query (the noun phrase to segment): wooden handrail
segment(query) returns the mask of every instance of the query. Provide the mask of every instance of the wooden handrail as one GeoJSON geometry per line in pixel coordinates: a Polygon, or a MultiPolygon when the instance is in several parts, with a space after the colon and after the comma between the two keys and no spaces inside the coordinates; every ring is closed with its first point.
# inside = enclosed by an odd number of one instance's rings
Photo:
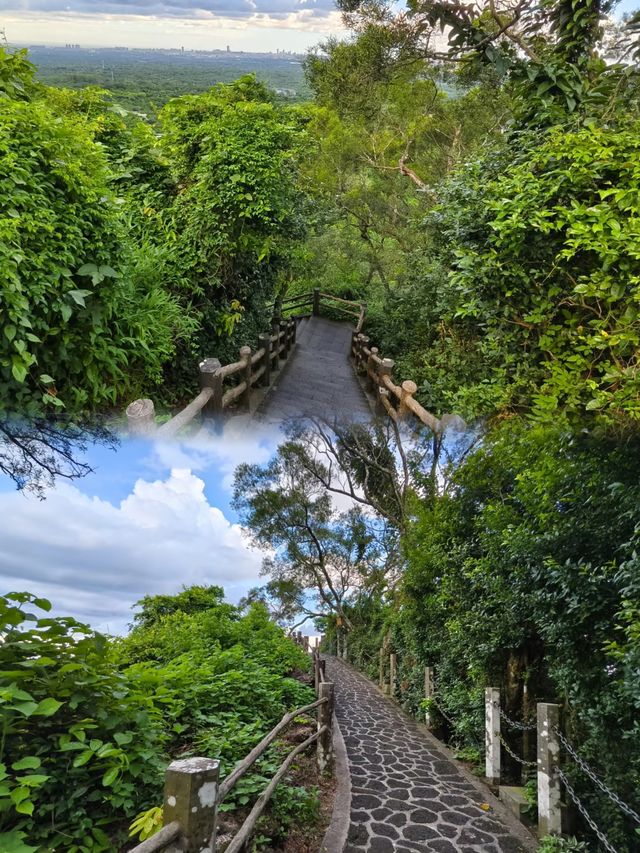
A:
{"type": "Polygon", "coordinates": [[[170,843],[180,838],[182,834],[182,830],[180,825],[176,820],[163,828],[150,838],[142,842],[131,850],[130,853],[162,853],[170,843]]]}
{"type": "Polygon", "coordinates": [[[222,802],[229,792],[253,765],[256,761],[266,750],[276,738],[296,717],[308,712],[326,703],[326,699],[320,699],[310,704],[285,714],[281,720],[246,757],[239,762],[234,769],[220,784],[217,799],[218,803],[222,802]]]}
{"type": "Polygon", "coordinates": [[[292,750],[262,793],[258,799],[236,835],[226,849],[226,853],[240,853],[252,835],[258,820],[272,796],[278,784],[289,768],[295,757],[306,749],[328,731],[328,726],[325,725],[292,750]]]}
{"type": "Polygon", "coordinates": [[[335,301],[350,305],[359,309],[360,309],[362,303],[352,300],[348,300],[330,293],[321,292],[320,295],[323,298],[331,299],[335,301]]]}
{"type": "Polygon", "coordinates": [[[169,421],[159,427],[156,432],[157,438],[168,438],[173,436],[192,421],[195,416],[205,407],[210,400],[215,390],[211,387],[207,387],[202,389],[198,396],[179,413],[169,421]]]}
{"type": "Polygon", "coordinates": [[[295,319],[287,319],[280,323],[274,323],[273,331],[260,336],[258,349],[253,354],[250,347],[241,347],[239,361],[223,365],[215,358],[204,359],[200,366],[200,377],[201,391],[187,406],[167,422],[156,428],[154,404],[151,400],[136,400],[127,407],[127,417],[130,432],[138,434],[152,434],[160,438],[171,438],[184,428],[201,412],[214,416],[221,414],[227,407],[237,400],[241,400],[244,407],[249,408],[251,390],[259,379],[266,388],[272,384],[272,372],[279,368],[281,359],[286,360],[295,343],[296,331],[295,319]],[[241,379],[232,387],[223,392],[223,382],[234,377],[241,379]]]}
{"type": "Polygon", "coordinates": [[[392,359],[381,358],[376,347],[369,346],[369,338],[357,331],[353,334],[351,351],[356,371],[365,374],[370,388],[376,396],[378,406],[395,421],[403,420],[410,414],[414,416],[436,434],[441,434],[446,425],[456,419],[463,428],[465,422],[456,416],[446,415],[439,419],[419,403],[414,397],[418,389],[416,383],[410,380],[405,380],[399,385],[393,381],[393,369],[395,365],[392,359]]]}

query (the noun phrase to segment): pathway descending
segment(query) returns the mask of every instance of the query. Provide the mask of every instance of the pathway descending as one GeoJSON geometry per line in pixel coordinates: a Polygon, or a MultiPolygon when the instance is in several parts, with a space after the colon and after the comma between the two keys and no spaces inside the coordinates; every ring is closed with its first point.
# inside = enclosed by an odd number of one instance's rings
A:
{"type": "Polygon", "coordinates": [[[334,658],[327,658],[327,678],[336,684],[336,714],[344,739],[351,772],[352,792],[350,827],[345,853],[411,853],[415,851],[435,851],[445,853],[516,853],[536,848],[525,832],[494,800],[490,812],[479,807],[489,796],[472,781],[466,778],[432,738],[395,704],[385,697],[366,679],[350,667],[334,658]]]}
{"type": "Polygon", "coordinates": [[[278,380],[257,410],[256,418],[277,422],[293,418],[318,417],[331,421],[361,421],[371,418],[371,411],[349,360],[352,330],[348,324],[333,321],[318,317],[311,317],[302,324],[298,332],[296,348],[278,380]]]}

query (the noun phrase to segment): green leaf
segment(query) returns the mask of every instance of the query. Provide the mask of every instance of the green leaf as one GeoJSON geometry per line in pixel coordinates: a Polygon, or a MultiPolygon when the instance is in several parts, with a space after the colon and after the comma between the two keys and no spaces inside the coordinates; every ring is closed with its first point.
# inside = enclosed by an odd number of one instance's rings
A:
{"type": "Polygon", "coordinates": [[[38,769],[41,765],[41,761],[38,757],[34,756],[27,756],[12,764],[12,768],[17,771],[21,770],[32,769],[38,769]]]}
{"type": "Polygon", "coordinates": [[[56,713],[63,703],[51,697],[49,697],[44,699],[38,704],[35,712],[33,713],[43,716],[51,716],[56,713]]]}
{"type": "Polygon", "coordinates": [[[105,772],[102,779],[102,784],[105,786],[111,786],[118,776],[119,772],[119,767],[112,767],[105,772]]]}
{"type": "Polygon", "coordinates": [[[71,290],[66,294],[73,299],[76,304],[82,307],[86,307],[85,300],[85,296],[91,295],[91,291],[87,290],[71,290]]]}
{"type": "Polygon", "coordinates": [[[12,360],[12,374],[15,380],[20,383],[23,383],[27,375],[27,368],[22,360],[14,357],[12,360]]]}
{"type": "MultiPolygon", "coordinates": [[[[41,382],[48,385],[55,384],[55,380],[50,376],[47,374],[42,374],[39,378],[41,382]]],[[[50,606],[49,604],[49,608],[50,610],[50,606]]],[[[45,599],[40,599],[43,600],[45,599]]]]}
{"type": "Polygon", "coordinates": [[[91,263],[82,265],[77,272],[78,275],[83,276],[90,276],[94,274],[98,269],[97,265],[91,263]]]}

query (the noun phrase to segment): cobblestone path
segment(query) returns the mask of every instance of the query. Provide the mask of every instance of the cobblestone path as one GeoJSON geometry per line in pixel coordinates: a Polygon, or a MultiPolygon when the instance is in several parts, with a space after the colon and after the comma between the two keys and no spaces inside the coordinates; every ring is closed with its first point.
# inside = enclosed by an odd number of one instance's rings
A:
{"type": "Polygon", "coordinates": [[[326,658],[327,679],[336,683],[336,714],[345,742],[351,775],[352,793],[349,834],[344,853],[411,853],[415,851],[436,851],[440,853],[517,853],[536,849],[531,839],[488,793],[468,779],[440,749],[435,741],[395,704],[381,695],[368,680],[335,658],[326,658]],[[493,804],[487,812],[479,807],[488,797],[493,804]]]}

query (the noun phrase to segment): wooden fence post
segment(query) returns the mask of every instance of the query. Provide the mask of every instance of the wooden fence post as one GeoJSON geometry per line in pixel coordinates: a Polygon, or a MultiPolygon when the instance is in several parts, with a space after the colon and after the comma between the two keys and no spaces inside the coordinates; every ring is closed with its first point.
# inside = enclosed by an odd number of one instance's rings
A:
{"type": "Polygon", "coordinates": [[[369,341],[368,337],[364,336],[363,341],[363,348],[369,348],[370,354],[367,358],[365,365],[366,377],[366,384],[371,390],[375,390],[377,387],[377,370],[374,358],[378,351],[376,347],[368,347],[369,341]]]}
{"type": "Polygon", "coordinates": [[[279,366],[280,355],[279,351],[280,343],[280,324],[277,320],[272,323],[273,348],[272,353],[272,366],[274,370],[277,370],[279,366]]]}
{"type": "Polygon", "coordinates": [[[390,683],[389,692],[390,695],[393,699],[395,697],[396,687],[396,677],[397,661],[397,657],[395,653],[391,653],[389,657],[389,670],[390,668],[389,685],[390,683]]]}
{"type": "Polygon", "coordinates": [[[342,659],[348,662],[348,633],[345,631],[343,635],[342,652],[342,659]]]}
{"type": "Polygon", "coordinates": [[[500,689],[488,686],[485,690],[485,775],[492,784],[499,785],[501,773],[500,708],[500,689]]]}
{"type": "Polygon", "coordinates": [[[154,432],[156,428],[154,403],[148,398],[135,400],[126,407],[126,414],[129,433],[133,435],[148,435],[154,432]]]}
{"type": "Polygon", "coordinates": [[[219,769],[219,762],[205,758],[195,757],[175,761],[170,764],[165,773],[165,785],[163,815],[165,826],[174,821],[179,822],[185,841],[185,853],[199,853],[215,849],[215,839],[219,769]]]}
{"type": "Polygon", "coordinates": [[[381,647],[379,654],[379,686],[382,691],[384,687],[384,669],[385,671],[384,662],[384,647],[381,647]]]}
{"type": "Polygon", "coordinates": [[[314,288],[313,293],[313,305],[312,312],[314,316],[318,316],[320,313],[320,288],[314,288]]]}
{"type": "MultiPolygon", "coordinates": [[[[431,700],[435,693],[435,688],[434,671],[433,667],[424,667],[424,689],[425,699],[431,700]]],[[[433,728],[434,720],[431,712],[428,708],[425,715],[425,720],[426,724],[429,729],[433,728]]]]}
{"type": "Polygon", "coordinates": [[[222,414],[222,390],[223,378],[218,372],[221,366],[221,362],[216,358],[205,358],[199,365],[200,389],[213,388],[213,393],[209,401],[203,409],[203,416],[210,417],[222,414]]]}
{"type": "Polygon", "coordinates": [[[537,703],[537,778],[538,800],[538,833],[540,837],[547,835],[560,835],[562,830],[561,811],[561,782],[555,769],[558,765],[560,758],[560,744],[555,730],[558,728],[560,719],[560,705],[547,703],[537,703]]]}
{"type": "Polygon", "coordinates": [[[263,348],[265,352],[263,359],[264,371],[262,375],[262,387],[269,387],[271,380],[271,337],[269,333],[264,333],[259,336],[259,348],[263,348]]]}
{"type": "Polygon", "coordinates": [[[382,376],[391,376],[395,363],[392,359],[385,358],[378,367],[377,376],[376,403],[381,413],[385,413],[386,411],[381,401],[381,397],[383,393],[388,394],[388,389],[383,385],[382,376]]]}
{"type": "Polygon", "coordinates": [[[317,739],[317,760],[320,771],[323,772],[332,765],[333,757],[333,749],[332,726],[334,707],[334,684],[330,682],[321,682],[319,685],[318,698],[329,700],[324,704],[319,706],[318,711],[318,729],[327,726],[327,731],[317,739]]]}
{"type": "Polygon", "coordinates": [[[240,360],[244,362],[244,368],[242,372],[243,381],[246,383],[246,389],[241,398],[242,405],[246,410],[250,410],[250,404],[252,385],[251,386],[252,370],[252,351],[250,346],[244,346],[239,349],[240,360]]]}
{"type": "Polygon", "coordinates": [[[417,384],[410,380],[405,380],[401,386],[401,395],[398,410],[398,418],[405,418],[410,414],[410,410],[407,406],[407,400],[413,397],[417,391],[417,384]]]}

